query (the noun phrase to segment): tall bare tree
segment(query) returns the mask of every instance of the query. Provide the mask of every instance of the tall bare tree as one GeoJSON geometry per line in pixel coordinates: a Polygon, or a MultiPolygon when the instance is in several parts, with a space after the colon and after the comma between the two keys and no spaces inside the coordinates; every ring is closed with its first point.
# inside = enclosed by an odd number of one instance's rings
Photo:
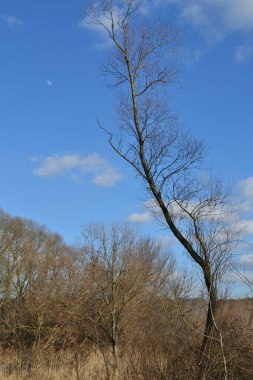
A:
{"type": "MultiPolygon", "coordinates": [[[[95,2],[87,11],[87,21],[106,32],[112,44],[109,55],[103,66],[103,71],[113,79],[113,85],[120,88],[120,94],[116,109],[118,116],[118,131],[108,130],[103,126],[109,136],[109,142],[114,151],[132,167],[142,180],[144,188],[152,198],[154,212],[166,225],[191,258],[201,270],[208,298],[207,314],[201,350],[200,369],[200,378],[204,379],[208,369],[208,346],[216,339],[220,340],[220,346],[223,353],[222,336],[215,319],[218,307],[218,284],[236,240],[235,221],[231,219],[228,194],[219,181],[207,178],[206,174],[200,169],[205,150],[203,143],[196,140],[178,126],[176,119],[169,111],[165,99],[164,86],[174,80],[175,74],[173,62],[177,38],[177,30],[159,22],[150,27],[141,22],[142,1],[132,0],[101,0],[95,2]],[[215,332],[216,338],[212,337],[215,332]]],[[[226,360],[224,356],[224,379],[227,375],[226,360]]]]}

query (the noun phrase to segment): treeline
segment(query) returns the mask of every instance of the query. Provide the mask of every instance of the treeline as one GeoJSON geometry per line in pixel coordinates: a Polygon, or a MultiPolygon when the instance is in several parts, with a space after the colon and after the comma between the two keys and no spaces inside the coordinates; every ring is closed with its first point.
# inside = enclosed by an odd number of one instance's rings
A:
{"type": "MultiPolygon", "coordinates": [[[[127,226],[113,225],[107,228],[102,225],[90,225],[84,229],[80,247],[67,246],[59,235],[50,233],[43,227],[31,221],[12,217],[1,211],[0,218],[0,341],[2,352],[1,370],[8,377],[18,373],[17,378],[44,378],[35,371],[42,368],[45,378],[94,379],[193,379],[197,377],[206,311],[206,300],[189,298],[194,285],[185,275],[177,274],[174,262],[169,252],[148,237],[142,237],[127,226]],[[63,368],[67,371],[64,375],[52,377],[63,368]],[[51,375],[47,372],[50,366],[51,375]]],[[[250,300],[236,301],[222,301],[219,317],[223,346],[226,355],[228,372],[231,379],[252,379],[253,369],[252,319],[253,305],[250,300]]],[[[219,341],[213,340],[208,347],[212,362],[208,369],[208,379],[222,379],[224,365],[219,341]]]]}

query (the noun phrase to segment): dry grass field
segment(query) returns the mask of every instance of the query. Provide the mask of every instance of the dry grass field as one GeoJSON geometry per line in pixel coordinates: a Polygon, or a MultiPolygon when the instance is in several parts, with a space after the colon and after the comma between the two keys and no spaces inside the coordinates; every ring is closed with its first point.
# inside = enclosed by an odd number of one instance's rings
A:
{"type": "MultiPolygon", "coordinates": [[[[19,350],[11,348],[2,351],[0,357],[0,380],[110,380],[197,380],[197,363],[199,344],[198,335],[192,330],[185,331],[187,327],[177,315],[177,322],[170,321],[170,326],[173,330],[165,338],[165,326],[161,326],[161,331],[157,328],[155,339],[147,333],[147,341],[145,336],[137,336],[134,345],[126,342],[121,342],[117,368],[115,367],[111,350],[101,350],[93,345],[87,346],[78,344],[70,349],[55,350],[54,346],[46,349],[41,347],[19,350]],[[182,329],[180,334],[176,332],[176,323],[180,324],[182,329]]],[[[231,375],[227,380],[252,380],[253,376],[252,317],[252,300],[229,300],[224,303],[222,316],[223,324],[223,332],[228,368],[231,375]]],[[[207,379],[222,380],[222,363],[219,345],[214,343],[210,351],[212,350],[213,366],[207,379]]],[[[192,304],[193,308],[191,316],[197,316],[197,306],[203,313],[203,309],[196,300],[192,304]]]]}
{"type": "Polygon", "coordinates": [[[104,363],[102,358],[99,354],[94,352],[84,362],[81,358],[77,362],[71,353],[58,353],[57,355],[51,354],[52,355],[46,354],[43,359],[40,354],[35,358],[33,358],[34,362],[31,366],[28,363],[28,357],[26,362],[20,358],[17,354],[13,353],[5,354],[5,357],[1,364],[0,376],[0,380],[60,380],[64,379],[69,380],[94,379],[106,379],[106,373],[104,363]]]}

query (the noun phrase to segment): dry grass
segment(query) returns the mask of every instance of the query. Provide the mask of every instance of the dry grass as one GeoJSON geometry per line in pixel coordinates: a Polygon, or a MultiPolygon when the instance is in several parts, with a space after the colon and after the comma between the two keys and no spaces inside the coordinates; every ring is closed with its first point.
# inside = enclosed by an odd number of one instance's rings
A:
{"type": "Polygon", "coordinates": [[[12,353],[5,355],[4,359],[2,358],[0,366],[0,380],[59,380],[63,379],[68,380],[82,380],[86,379],[95,380],[102,380],[106,379],[106,372],[104,362],[102,356],[95,352],[93,352],[84,361],[81,357],[77,358],[69,353],[53,355],[45,354],[43,358],[41,354],[37,357],[35,356],[29,358],[23,359],[19,355],[12,353]]]}
{"type": "MultiPolygon", "coordinates": [[[[0,380],[124,380],[195,380],[198,369],[198,359],[199,335],[194,333],[195,329],[187,329],[188,324],[184,325],[181,322],[180,329],[175,323],[170,325],[169,335],[161,335],[165,328],[161,326],[155,330],[146,330],[146,336],[129,334],[130,339],[121,342],[119,355],[121,360],[116,374],[111,363],[113,363],[108,352],[105,353],[105,360],[100,351],[95,349],[86,342],[80,345],[72,346],[72,350],[56,351],[52,348],[46,350],[41,348],[43,341],[31,350],[26,348],[22,351],[9,350],[0,352],[0,380]],[[111,372],[109,378],[107,371],[111,372]],[[108,365],[106,369],[105,361],[108,365]]],[[[253,328],[252,323],[252,301],[227,301],[223,308],[220,316],[223,332],[230,378],[249,380],[253,379],[252,360],[253,356],[252,333],[253,328]]],[[[220,349],[218,345],[212,345],[212,359],[214,359],[214,368],[211,374],[207,379],[221,380],[222,369],[220,363],[220,349]]]]}
{"type": "MultiPolygon", "coordinates": [[[[175,377],[170,371],[166,357],[159,352],[141,353],[130,353],[124,356],[116,371],[110,364],[106,367],[102,354],[98,351],[93,350],[88,355],[84,353],[77,356],[70,352],[60,353],[41,352],[37,355],[34,353],[27,357],[22,357],[22,355],[12,352],[1,355],[0,366],[0,380],[94,380],[148,380],[175,379],[175,377]]],[[[107,364],[110,363],[110,358],[107,352],[107,364]]],[[[182,376],[182,380],[191,379],[187,376],[182,376]]]]}

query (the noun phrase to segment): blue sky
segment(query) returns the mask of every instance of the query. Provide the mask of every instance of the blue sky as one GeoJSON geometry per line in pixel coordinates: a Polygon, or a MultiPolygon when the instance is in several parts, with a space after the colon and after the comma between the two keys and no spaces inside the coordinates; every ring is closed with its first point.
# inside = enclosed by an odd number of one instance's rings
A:
{"type": "MultiPolygon", "coordinates": [[[[164,236],[164,232],[153,222],[147,210],[143,209],[143,195],[134,174],[112,151],[103,132],[97,127],[96,117],[108,128],[114,123],[113,107],[115,94],[105,86],[98,65],[109,48],[104,36],[86,27],[82,22],[85,1],[62,1],[0,0],[0,44],[1,48],[0,93],[0,173],[1,177],[0,196],[0,205],[6,212],[35,220],[62,234],[68,242],[75,242],[78,238],[83,225],[92,221],[130,221],[138,225],[140,229],[164,236]]],[[[204,139],[209,148],[207,166],[237,189],[245,220],[245,239],[250,240],[253,233],[253,168],[252,161],[253,130],[252,126],[253,114],[253,0],[148,0],[143,8],[143,17],[152,26],[154,14],[179,25],[181,32],[181,47],[178,59],[179,73],[178,82],[170,90],[171,107],[180,116],[180,123],[198,137],[204,139]]],[[[238,264],[253,278],[253,256],[250,246],[243,246],[238,264]]]]}

